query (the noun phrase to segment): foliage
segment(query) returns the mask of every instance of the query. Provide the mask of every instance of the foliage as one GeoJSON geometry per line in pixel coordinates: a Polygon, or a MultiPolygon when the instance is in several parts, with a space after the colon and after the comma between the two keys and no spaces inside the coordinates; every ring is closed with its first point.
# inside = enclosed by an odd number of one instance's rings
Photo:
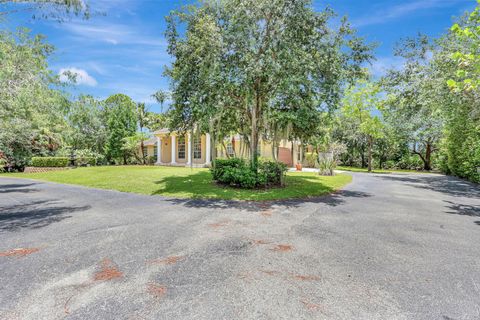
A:
{"type": "Polygon", "coordinates": [[[308,167],[312,168],[316,166],[317,162],[318,156],[316,152],[306,152],[304,158],[306,168],[307,167],[308,167]]]}
{"type": "MultiPolygon", "coordinates": [[[[379,98],[380,88],[377,84],[375,84],[363,81],[359,81],[356,85],[351,87],[346,91],[344,99],[342,101],[342,114],[346,120],[355,123],[356,127],[356,131],[365,136],[368,143],[368,170],[371,171],[372,167],[372,152],[374,140],[384,137],[383,128],[383,124],[379,117],[373,114],[375,111],[381,109],[383,101],[379,98]]],[[[324,163],[321,165],[331,167],[331,163],[324,163]]]]}
{"type": "Polygon", "coordinates": [[[271,161],[261,161],[258,166],[258,172],[256,173],[244,159],[238,158],[231,158],[229,159],[216,159],[214,164],[211,169],[212,175],[214,180],[220,183],[232,186],[251,189],[261,186],[267,187],[272,186],[282,186],[284,183],[284,176],[287,169],[286,165],[282,163],[271,161]]]}
{"type": "Polygon", "coordinates": [[[62,21],[70,15],[81,16],[86,19],[90,17],[90,9],[88,3],[82,0],[0,0],[0,18],[22,12],[34,12],[32,15],[32,19],[51,19],[59,21],[62,21]],[[13,6],[14,2],[18,6],[13,6]]]}
{"type": "Polygon", "coordinates": [[[54,49],[46,43],[41,35],[31,36],[28,30],[21,29],[14,33],[0,30],[0,149],[11,168],[20,169],[27,164],[31,156],[37,155],[42,156],[53,155],[62,142],[62,134],[65,128],[65,122],[64,115],[68,106],[68,102],[61,91],[55,89],[58,85],[57,78],[48,70],[47,59],[54,49]]]}
{"type": "Polygon", "coordinates": [[[34,167],[64,167],[68,166],[70,159],[67,157],[33,157],[31,160],[31,165],[34,167]]]}
{"type": "Polygon", "coordinates": [[[371,59],[371,47],[356,35],[344,18],[337,24],[330,23],[335,15],[330,9],[316,13],[310,0],[291,1],[283,0],[233,0],[219,1],[207,0],[174,12],[167,18],[168,26],[166,35],[169,43],[169,52],[174,58],[171,66],[165,73],[171,80],[173,102],[169,111],[171,119],[170,128],[183,131],[197,127],[202,132],[208,131],[220,141],[234,130],[239,132],[250,147],[250,160],[253,170],[257,172],[258,160],[257,149],[259,138],[263,135],[277,141],[280,132],[290,138],[296,137],[305,140],[314,133],[320,112],[335,108],[345,85],[364,74],[361,64],[371,59]],[[178,29],[186,30],[181,34],[178,29]]]}
{"type": "Polygon", "coordinates": [[[418,155],[424,164],[424,170],[432,170],[432,155],[439,150],[439,144],[442,134],[444,120],[438,106],[445,102],[445,96],[448,92],[447,84],[439,79],[438,71],[433,64],[429,63],[429,55],[435,48],[424,35],[414,39],[408,39],[397,50],[397,55],[404,58],[405,62],[401,70],[391,70],[383,80],[384,88],[388,94],[383,113],[387,123],[396,131],[397,137],[407,141],[412,154],[418,155]]]}
{"type": "Polygon", "coordinates": [[[105,110],[107,122],[107,138],[105,150],[107,160],[111,163],[123,160],[123,163],[126,164],[133,148],[125,148],[126,138],[134,136],[137,127],[136,106],[129,96],[122,94],[115,94],[105,100],[105,110]]]}
{"type": "Polygon", "coordinates": [[[76,100],[72,102],[68,109],[66,119],[68,127],[64,133],[64,144],[74,150],[89,150],[97,154],[103,154],[105,151],[105,145],[107,138],[107,130],[104,111],[104,103],[90,96],[81,95],[76,100]]]}
{"type": "Polygon", "coordinates": [[[478,5],[469,15],[467,21],[462,25],[455,23],[451,28],[451,32],[457,43],[462,44],[456,48],[461,48],[450,54],[457,64],[456,69],[455,76],[448,80],[447,83],[454,91],[463,91],[467,92],[471,91],[475,91],[480,88],[480,0],[477,0],[478,5]]]}
{"type": "Polygon", "coordinates": [[[334,174],[334,170],[336,166],[336,161],[333,156],[333,154],[323,154],[319,154],[318,160],[319,174],[322,175],[333,176],[334,174]]]}

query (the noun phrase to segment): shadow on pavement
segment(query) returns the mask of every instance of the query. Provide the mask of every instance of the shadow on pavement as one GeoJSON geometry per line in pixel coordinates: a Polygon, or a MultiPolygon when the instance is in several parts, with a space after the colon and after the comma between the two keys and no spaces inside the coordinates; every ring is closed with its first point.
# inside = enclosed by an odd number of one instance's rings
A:
{"type": "Polygon", "coordinates": [[[420,175],[414,177],[410,175],[405,177],[399,176],[379,176],[380,179],[402,182],[410,185],[414,187],[443,193],[450,196],[474,198],[480,198],[480,186],[476,184],[453,177],[449,176],[429,175],[420,175]]]}
{"type": "Polygon", "coordinates": [[[72,216],[67,214],[88,210],[92,206],[56,206],[56,201],[46,200],[44,201],[37,201],[24,204],[19,204],[0,208],[0,231],[13,231],[25,228],[34,229],[45,227],[52,223],[61,221],[72,216]]]}
{"type": "Polygon", "coordinates": [[[362,198],[371,197],[372,195],[364,192],[344,190],[340,190],[332,194],[318,197],[293,199],[289,200],[254,201],[217,200],[199,199],[168,199],[164,200],[177,205],[182,205],[189,208],[229,209],[236,209],[254,212],[271,209],[275,205],[284,206],[287,208],[297,208],[307,203],[324,204],[330,206],[337,206],[346,202],[347,198],[362,198]]]}
{"type": "Polygon", "coordinates": [[[28,187],[34,186],[38,183],[24,183],[22,184],[12,184],[0,185],[0,194],[7,193],[27,193],[36,192],[39,190],[34,188],[30,188],[28,187]]]}

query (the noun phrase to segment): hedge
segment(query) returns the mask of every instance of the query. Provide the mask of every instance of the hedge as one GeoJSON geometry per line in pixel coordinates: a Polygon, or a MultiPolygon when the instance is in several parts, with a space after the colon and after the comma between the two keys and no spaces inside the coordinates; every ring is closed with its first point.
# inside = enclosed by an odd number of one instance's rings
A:
{"type": "Polygon", "coordinates": [[[34,167],[64,167],[68,166],[69,160],[69,158],[65,157],[33,157],[31,160],[31,165],[34,167]]]}
{"type": "Polygon", "coordinates": [[[287,168],[286,164],[272,161],[259,161],[257,173],[255,173],[247,163],[242,158],[232,158],[230,159],[217,159],[211,169],[210,169],[213,176],[213,179],[219,183],[236,187],[251,189],[259,187],[280,186],[284,184],[284,179],[287,168]]]}

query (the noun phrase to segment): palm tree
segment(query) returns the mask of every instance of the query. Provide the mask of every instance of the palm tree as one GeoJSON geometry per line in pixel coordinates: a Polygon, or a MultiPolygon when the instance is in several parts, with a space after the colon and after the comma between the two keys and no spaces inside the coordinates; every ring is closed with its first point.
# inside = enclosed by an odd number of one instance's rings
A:
{"type": "Polygon", "coordinates": [[[137,112],[137,119],[139,127],[141,133],[141,137],[140,142],[141,142],[142,162],[144,164],[146,164],[146,156],[144,150],[144,137],[147,136],[143,134],[143,130],[147,124],[148,122],[148,109],[145,104],[146,103],[137,103],[136,114],[137,112]]]}
{"type": "Polygon", "coordinates": [[[169,94],[167,91],[159,90],[153,94],[152,93],[152,97],[161,105],[161,111],[163,114],[163,105],[165,101],[169,98],[169,94]]]}

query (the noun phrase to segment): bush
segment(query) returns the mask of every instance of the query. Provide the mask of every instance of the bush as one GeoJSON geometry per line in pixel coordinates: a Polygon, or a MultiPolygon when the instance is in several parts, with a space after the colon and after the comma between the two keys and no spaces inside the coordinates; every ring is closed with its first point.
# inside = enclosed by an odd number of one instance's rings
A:
{"type": "Polygon", "coordinates": [[[315,152],[306,152],[305,155],[304,160],[306,168],[307,167],[313,168],[316,166],[317,162],[317,153],[315,152]]]}
{"type": "Polygon", "coordinates": [[[284,178],[287,167],[285,164],[272,161],[260,161],[258,165],[258,170],[257,175],[243,159],[237,158],[232,158],[230,159],[217,159],[211,169],[210,168],[214,180],[220,183],[232,186],[251,189],[261,186],[265,186],[265,187],[284,184],[284,178]]]}
{"type": "Polygon", "coordinates": [[[319,166],[319,173],[320,175],[333,176],[334,174],[334,170],[336,166],[336,162],[333,156],[333,153],[320,153],[319,156],[318,160],[319,166]]]}
{"type": "Polygon", "coordinates": [[[35,167],[65,167],[67,166],[69,162],[69,158],[65,157],[33,157],[31,160],[31,165],[35,167]]]}

